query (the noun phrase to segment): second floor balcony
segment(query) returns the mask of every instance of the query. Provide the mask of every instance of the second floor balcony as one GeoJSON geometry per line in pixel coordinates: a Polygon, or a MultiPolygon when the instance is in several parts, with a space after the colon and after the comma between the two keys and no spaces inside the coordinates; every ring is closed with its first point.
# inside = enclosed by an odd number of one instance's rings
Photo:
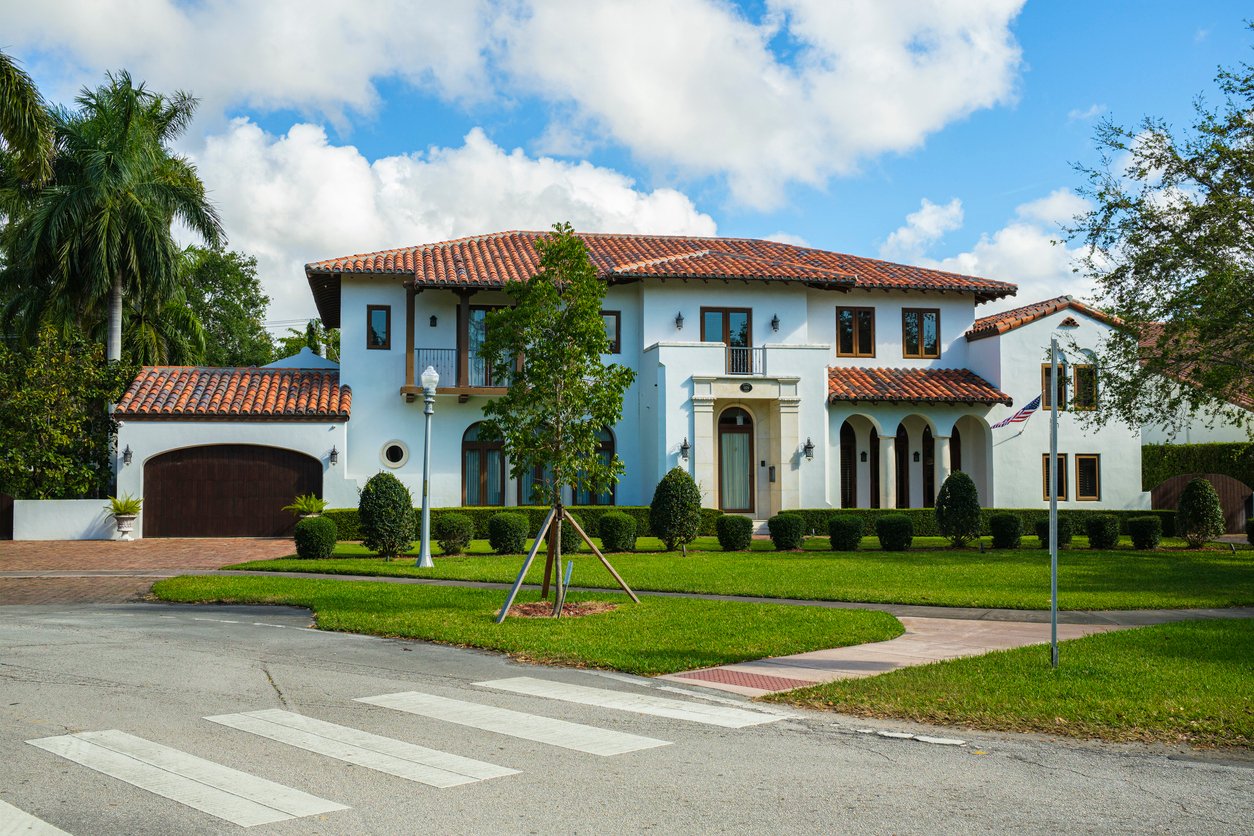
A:
{"type": "MultiPolygon", "coordinates": [[[[483,359],[455,348],[415,348],[412,362],[418,375],[429,366],[433,367],[439,375],[438,394],[458,394],[463,401],[471,395],[498,395],[506,392],[507,382],[496,379],[488,363],[483,359]]],[[[421,385],[415,382],[402,387],[402,392],[409,397],[422,394],[421,385]]]]}

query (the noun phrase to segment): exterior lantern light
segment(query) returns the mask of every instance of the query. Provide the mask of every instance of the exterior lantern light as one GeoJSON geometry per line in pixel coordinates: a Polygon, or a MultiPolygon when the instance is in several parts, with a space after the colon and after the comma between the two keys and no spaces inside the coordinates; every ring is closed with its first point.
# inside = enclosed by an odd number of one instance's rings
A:
{"type": "Polygon", "coordinates": [[[439,382],[439,373],[429,364],[420,377],[424,395],[424,404],[425,426],[420,544],[419,556],[414,565],[421,568],[435,568],[431,553],[430,510],[430,480],[431,432],[436,390],[439,382]]]}
{"type": "Polygon", "coordinates": [[[438,317],[435,315],[431,315],[429,319],[429,323],[430,327],[437,327],[438,321],[438,317]]]}
{"type": "Polygon", "coordinates": [[[913,461],[917,463],[918,462],[920,461],[920,452],[916,450],[916,451],[913,452],[913,461]]]}
{"type": "Polygon", "coordinates": [[[684,321],[684,318],[682,312],[678,312],[675,319],[675,325],[677,330],[682,330],[684,321]]]}
{"type": "Polygon", "coordinates": [[[680,456],[684,461],[688,461],[691,450],[691,447],[687,438],[685,437],[680,447],[680,456]]]}
{"type": "Polygon", "coordinates": [[[133,457],[133,453],[128,444],[122,454],[123,463],[128,466],[132,463],[133,457]]]}
{"type": "Polygon", "coordinates": [[[811,438],[808,437],[803,449],[803,454],[807,460],[812,460],[814,455],[815,448],[811,438]]]}
{"type": "Polygon", "coordinates": [[[329,461],[330,465],[334,466],[337,464],[339,455],[337,448],[333,444],[333,447],[329,454],[329,461]]]}
{"type": "Polygon", "coordinates": [[[780,322],[778,315],[773,315],[772,319],[770,322],[773,331],[778,333],[780,322]]]}
{"type": "Polygon", "coordinates": [[[868,456],[867,451],[863,450],[860,454],[860,461],[864,463],[868,461],[868,456]]]}

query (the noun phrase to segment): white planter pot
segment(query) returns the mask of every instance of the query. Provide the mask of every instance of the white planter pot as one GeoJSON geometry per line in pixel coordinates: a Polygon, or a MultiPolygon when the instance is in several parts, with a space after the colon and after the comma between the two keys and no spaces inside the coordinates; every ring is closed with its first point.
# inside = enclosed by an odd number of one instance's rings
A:
{"type": "Polygon", "coordinates": [[[135,520],[138,515],[116,514],[114,516],[118,533],[122,535],[121,539],[130,542],[135,520]]]}

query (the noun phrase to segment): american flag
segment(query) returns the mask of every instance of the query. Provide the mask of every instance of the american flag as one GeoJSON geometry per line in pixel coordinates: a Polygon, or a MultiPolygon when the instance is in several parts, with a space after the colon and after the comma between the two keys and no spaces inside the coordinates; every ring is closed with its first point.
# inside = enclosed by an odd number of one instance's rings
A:
{"type": "Polygon", "coordinates": [[[1039,395],[1020,410],[1013,415],[1003,420],[992,425],[992,428],[999,428],[1014,423],[1026,422],[1035,411],[1039,408],[1041,400],[1041,395],[1039,395]]]}

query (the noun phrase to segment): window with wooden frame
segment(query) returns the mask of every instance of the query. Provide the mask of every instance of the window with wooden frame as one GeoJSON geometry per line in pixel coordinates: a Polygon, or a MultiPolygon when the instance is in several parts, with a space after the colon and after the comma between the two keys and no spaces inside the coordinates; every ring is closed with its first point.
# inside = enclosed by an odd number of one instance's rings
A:
{"type": "Polygon", "coordinates": [[[367,305],[366,344],[367,349],[384,350],[390,350],[391,336],[391,307],[386,305],[367,305]]]}
{"type": "Polygon", "coordinates": [[[504,506],[505,480],[505,466],[502,441],[496,440],[487,440],[480,437],[481,423],[474,423],[464,432],[462,443],[462,506],[504,506]]]}
{"type": "MultiPolygon", "coordinates": [[[[1068,370],[1066,364],[1060,362],[1058,367],[1057,388],[1058,411],[1066,411],[1068,407],[1067,389],[1068,379],[1068,370]]],[[[1041,365],[1041,390],[1042,394],[1041,409],[1047,411],[1052,408],[1054,400],[1051,396],[1050,386],[1051,364],[1046,363],[1041,365]]]]}
{"type": "Polygon", "coordinates": [[[919,359],[938,358],[940,354],[940,313],[938,309],[903,308],[902,313],[903,357],[919,359]]]}
{"type": "Polygon", "coordinates": [[[1077,494],[1077,500],[1086,501],[1099,501],[1101,497],[1100,454],[1077,454],[1075,458],[1077,494]]]}
{"type": "Polygon", "coordinates": [[[621,354],[621,311],[608,311],[602,310],[601,315],[605,328],[608,345],[607,354],[621,354]]]}
{"type": "MultiPolygon", "coordinates": [[[[1058,458],[1057,497],[1060,501],[1065,501],[1067,497],[1067,454],[1058,454],[1058,458]]],[[[1050,455],[1047,453],[1042,455],[1042,485],[1043,499],[1047,501],[1050,497],[1049,489],[1050,473],[1050,455]]]]}
{"type": "Polygon", "coordinates": [[[703,308],[701,310],[701,342],[721,342],[730,347],[743,348],[750,347],[752,337],[751,310],[742,308],[703,308]]]}
{"type": "Polygon", "coordinates": [[[1089,411],[1097,408],[1097,374],[1096,365],[1091,363],[1073,365],[1073,384],[1072,409],[1089,411]]]}
{"type": "Polygon", "coordinates": [[[837,355],[847,357],[875,357],[874,331],[875,327],[875,309],[870,307],[838,307],[836,311],[837,335],[837,355]]]}

